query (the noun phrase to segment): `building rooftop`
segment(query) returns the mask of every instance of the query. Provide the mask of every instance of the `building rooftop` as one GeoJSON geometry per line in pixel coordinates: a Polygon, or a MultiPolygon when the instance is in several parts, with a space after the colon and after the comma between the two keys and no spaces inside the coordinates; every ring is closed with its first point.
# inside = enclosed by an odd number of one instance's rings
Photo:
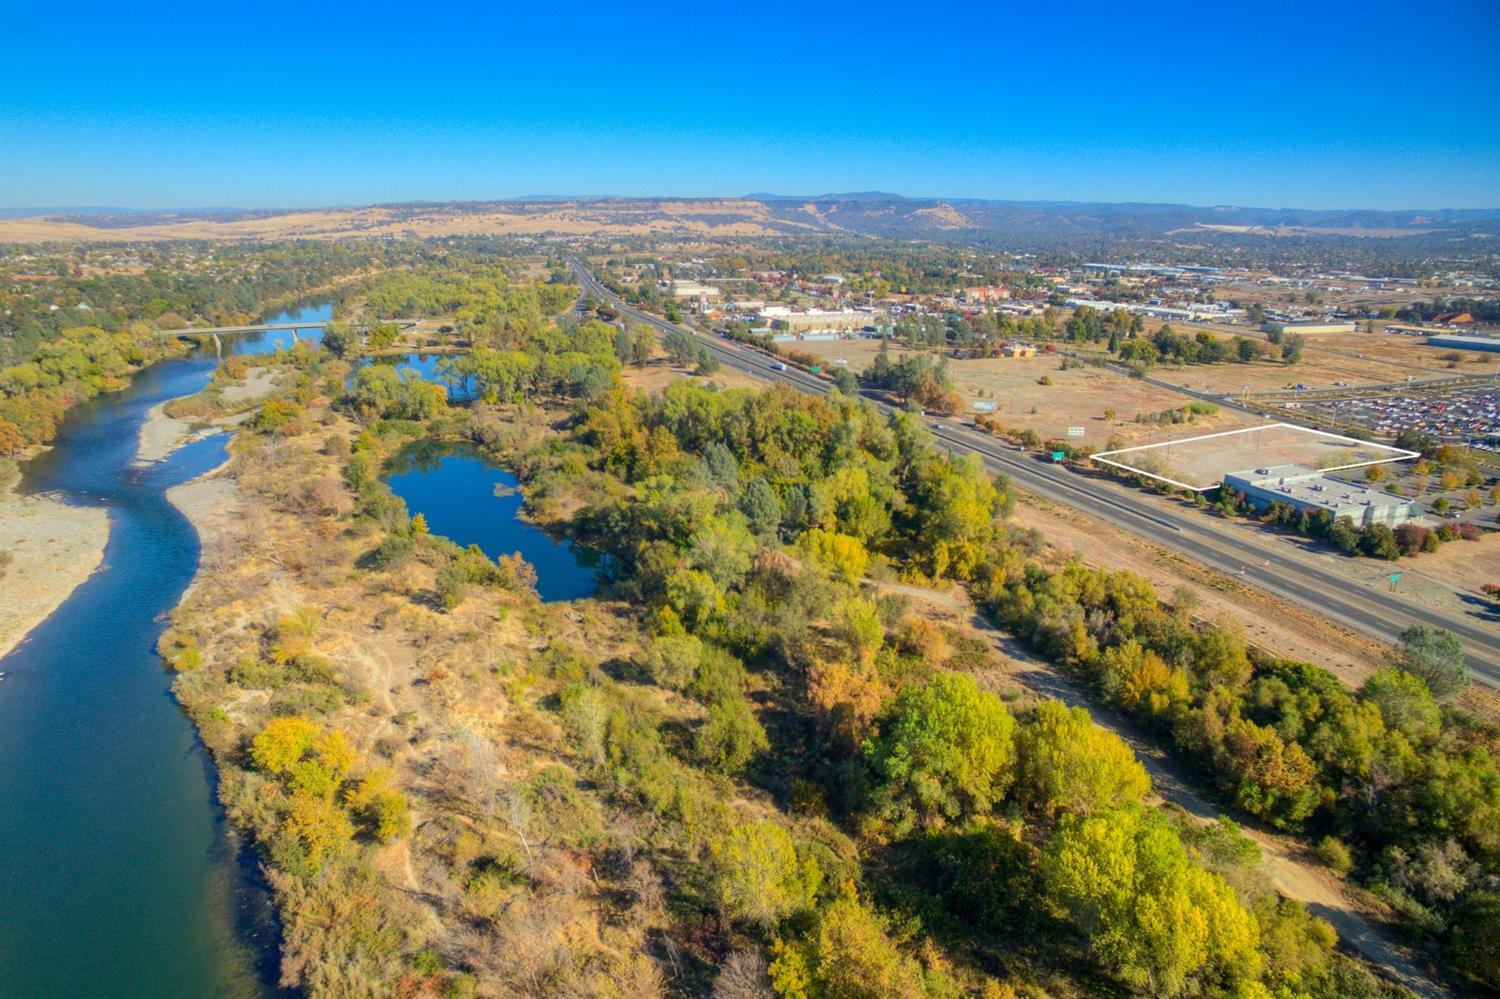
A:
{"type": "Polygon", "coordinates": [[[1225,476],[1226,482],[1236,480],[1285,497],[1286,501],[1331,508],[1361,506],[1409,505],[1411,500],[1381,490],[1365,488],[1358,485],[1326,476],[1320,471],[1296,464],[1263,467],[1230,473],[1225,476]]]}

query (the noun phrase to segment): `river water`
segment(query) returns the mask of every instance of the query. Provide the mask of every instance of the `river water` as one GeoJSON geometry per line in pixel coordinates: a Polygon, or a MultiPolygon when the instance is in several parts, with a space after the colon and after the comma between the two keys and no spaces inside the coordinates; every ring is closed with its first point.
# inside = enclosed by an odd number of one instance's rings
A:
{"type": "MultiPolygon", "coordinates": [[[[0,664],[0,902],[0,995],[23,997],[231,997],[274,994],[277,936],[265,893],[245,852],[237,848],[216,801],[212,763],[170,692],[171,678],[154,651],[166,617],[195,573],[200,545],[191,524],[165,499],[165,490],[221,464],[228,441],[220,435],[188,445],[160,464],[145,468],[134,465],[139,430],[152,405],[202,389],[216,365],[211,348],[144,369],[124,391],[96,398],[68,415],[54,448],[23,466],[22,491],[58,493],[70,503],[107,508],[111,531],[102,567],[0,664]]],[[[225,353],[264,353],[292,344],[291,331],[226,339],[225,353]]],[[[270,323],[327,319],[332,308],[324,304],[269,317],[270,323]]]]}

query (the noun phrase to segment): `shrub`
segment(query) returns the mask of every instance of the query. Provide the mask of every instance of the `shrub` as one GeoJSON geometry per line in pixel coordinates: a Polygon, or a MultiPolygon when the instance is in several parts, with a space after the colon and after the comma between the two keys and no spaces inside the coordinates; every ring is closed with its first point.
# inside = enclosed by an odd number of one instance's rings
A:
{"type": "Polygon", "coordinates": [[[1409,523],[1398,526],[1393,533],[1397,547],[1401,555],[1408,556],[1424,550],[1431,532],[1426,528],[1417,524],[1409,523]]]}
{"type": "Polygon", "coordinates": [[[1317,844],[1315,848],[1315,854],[1320,861],[1340,876],[1346,875],[1353,869],[1353,857],[1347,845],[1337,838],[1330,836],[1325,836],[1317,844]]]}
{"type": "Polygon", "coordinates": [[[784,828],[772,821],[759,821],[738,826],[711,843],[709,848],[713,895],[719,911],[734,921],[766,929],[772,928],[783,919],[810,907],[821,885],[822,871],[810,858],[799,860],[793,838],[784,828]]]}

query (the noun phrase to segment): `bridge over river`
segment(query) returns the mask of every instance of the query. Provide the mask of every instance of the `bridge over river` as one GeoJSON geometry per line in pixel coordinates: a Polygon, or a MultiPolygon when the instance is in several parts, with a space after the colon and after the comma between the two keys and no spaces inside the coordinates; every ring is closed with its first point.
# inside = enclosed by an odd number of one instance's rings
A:
{"type": "MultiPolygon", "coordinates": [[[[295,342],[299,330],[325,329],[334,324],[335,320],[315,320],[311,321],[273,323],[211,327],[194,327],[157,331],[156,335],[163,337],[212,337],[217,352],[222,353],[222,343],[221,336],[228,335],[285,331],[290,331],[295,342]]],[[[415,327],[419,321],[412,319],[381,320],[374,325],[394,325],[403,330],[415,327]]],[[[350,329],[360,331],[369,330],[371,323],[346,323],[350,329]]]]}

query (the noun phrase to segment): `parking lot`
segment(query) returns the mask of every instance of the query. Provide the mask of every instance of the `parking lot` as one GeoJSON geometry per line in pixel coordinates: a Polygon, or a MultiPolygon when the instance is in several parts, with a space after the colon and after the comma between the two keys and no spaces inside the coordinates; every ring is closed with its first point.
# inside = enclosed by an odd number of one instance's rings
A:
{"type": "Polygon", "coordinates": [[[1407,430],[1416,430],[1445,441],[1470,442],[1478,441],[1492,451],[1494,442],[1484,443],[1489,435],[1500,433],[1500,388],[1492,386],[1474,386],[1433,393],[1385,394],[1375,396],[1303,401],[1298,407],[1308,420],[1360,426],[1382,436],[1394,437],[1407,430]]]}

